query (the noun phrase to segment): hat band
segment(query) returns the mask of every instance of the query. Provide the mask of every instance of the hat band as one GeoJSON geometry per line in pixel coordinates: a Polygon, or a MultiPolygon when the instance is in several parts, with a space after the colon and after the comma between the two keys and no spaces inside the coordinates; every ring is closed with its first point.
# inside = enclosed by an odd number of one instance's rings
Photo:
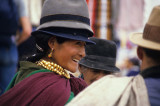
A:
{"type": "Polygon", "coordinates": [[[90,19],[85,17],[76,15],[64,14],[55,14],[57,15],[52,15],[46,16],[40,19],[40,24],[43,24],[50,21],[78,21],[84,23],[88,25],[90,25],[90,19]]]}
{"type": "Polygon", "coordinates": [[[159,38],[160,32],[160,27],[156,26],[151,26],[153,25],[146,24],[144,29],[143,36],[144,39],[152,41],[159,43],[160,43],[160,36],[159,38]]]}
{"type": "Polygon", "coordinates": [[[90,55],[86,55],[88,56],[84,57],[84,59],[91,62],[95,62],[99,64],[103,64],[113,66],[115,65],[116,59],[114,58],[106,57],[102,56],[90,55]]]}

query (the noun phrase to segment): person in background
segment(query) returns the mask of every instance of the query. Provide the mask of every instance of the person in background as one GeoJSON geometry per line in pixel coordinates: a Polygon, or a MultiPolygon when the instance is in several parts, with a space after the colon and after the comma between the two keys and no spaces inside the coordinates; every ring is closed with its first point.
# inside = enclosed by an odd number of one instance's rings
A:
{"type": "Polygon", "coordinates": [[[19,30],[16,32],[18,32],[16,44],[19,45],[23,42],[27,40],[31,35],[32,29],[30,21],[28,15],[27,6],[25,4],[24,0],[14,0],[16,4],[19,18],[19,24],[20,28],[16,30],[19,30]]]}
{"type": "Polygon", "coordinates": [[[66,104],[81,91],[88,85],[80,78],[76,78],[67,72],[67,70],[74,73],[78,68],[78,63],[85,55],[85,48],[86,44],[96,44],[87,38],[93,36],[93,31],[91,30],[88,9],[87,5],[86,0],[60,0],[62,1],[56,0],[45,0],[43,7],[40,21],[40,25],[36,31],[32,32],[32,34],[35,38],[36,42],[37,52],[25,61],[20,62],[20,69],[12,80],[8,87],[6,92],[0,98],[0,105],[3,106],[11,106],[9,105],[15,106],[19,105],[20,106],[32,105],[37,106],[63,106],[66,104]]]}
{"type": "Polygon", "coordinates": [[[140,69],[141,71],[139,75],[132,77],[119,77],[107,76],[97,81],[88,87],[84,90],[71,101],[67,106],[74,106],[79,104],[84,105],[107,106],[105,105],[114,106],[159,106],[160,102],[160,5],[158,5],[153,8],[147,23],[146,24],[143,33],[135,33],[130,36],[130,40],[134,43],[138,45],[137,50],[137,54],[139,58],[141,61],[140,69]]]}
{"type": "Polygon", "coordinates": [[[79,71],[81,72],[81,76],[85,81],[88,85],[89,85],[95,81],[101,78],[106,75],[109,75],[114,73],[119,72],[119,68],[118,68],[115,66],[116,62],[116,50],[117,52],[116,44],[112,41],[107,40],[103,39],[95,38],[96,37],[92,37],[89,39],[93,41],[97,44],[95,45],[87,45],[85,49],[86,53],[86,56],[79,61],[79,71]]]}
{"type": "MultiPolygon", "coordinates": [[[[39,25],[40,24],[39,20],[40,20],[42,8],[42,3],[43,5],[44,0],[23,0],[27,9],[26,8],[27,15],[31,24],[32,28],[32,31],[35,31],[39,25]]],[[[30,36],[30,37],[19,45],[18,45],[19,61],[25,60],[26,57],[31,55],[32,54],[36,51],[36,46],[35,48],[36,43],[34,37],[35,36],[30,36]]]]}
{"type": "Polygon", "coordinates": [[[17,64],[18,60],[18,56],[16,44],[15,39],[16,32],[18,28],[18,15],[16,5],[14,1],[15,0],[1,0],[0,7],[0,96],[3,93],[12,78],[16,72],[17,64]]]}
{"type": "Polygon", "coordinates": [[[137,50],[137,54],[142,63],[141,64],[140,68],[141,72],[140,75],[142,75],[145,81],[145,83],[147,88],[150,104],[152,106],[158,106],[160,103],[160,82],[160,5],[158,5],[153,8],[147,23],[146,24],[143,33],[135,33],[130,36],[130,40],[134,43],[138,45],[137,50]]]}
{"type": "Polygon", "coordinates": [[[129,57],[126,61],[126,64],[127,72],[126,76],[134,76],[138,75],[140,71],[139,66],[140,68],[140,63],[138,58],[134,57],[130,58],[129,57]]]}

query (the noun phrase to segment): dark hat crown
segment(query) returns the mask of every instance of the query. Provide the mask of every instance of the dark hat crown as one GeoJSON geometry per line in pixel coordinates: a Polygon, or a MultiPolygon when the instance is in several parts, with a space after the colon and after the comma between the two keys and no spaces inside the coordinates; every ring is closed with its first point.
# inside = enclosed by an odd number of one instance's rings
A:
{"type": "Polygon", "coordinates": [[[94,55],[103,56],[107,57],[116,58],[116,53],[117,49],[116,48],[116,44],[112,41],[107,40],[103,39],[98,39],[94,37],[89,39],[96,43],[96,45],[87,45],[86,48],[86,54],[89,55],[94,55]]]}
{"type": "Polygon", "coordinates": [[[96,43],[96,45],[87,45],[85,49],[86,51],[86,56],[80,60],[79,64],[83,65],[89,68],[101,70],[105,71],[116,72],[120,70],[115,66],[116,60],[116,50],[117,52],[116,44],[112,41],[107,40],[103,39],[95,38],[97,37],[93,37],[89,39],[96,43]]]}

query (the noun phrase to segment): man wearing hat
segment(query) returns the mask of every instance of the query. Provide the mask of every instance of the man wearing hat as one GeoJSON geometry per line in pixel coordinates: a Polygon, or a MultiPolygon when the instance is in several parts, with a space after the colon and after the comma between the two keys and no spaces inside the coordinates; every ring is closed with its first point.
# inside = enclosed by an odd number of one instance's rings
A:
{"type": "Polygon", "coordinates": [[[145,26],[143,33],[137,33],[133,34],[130,36],[130,40],[134,43],[138,45],[137,50],[137,54],[139,58],[142,62],[141,67],[141,73],[140,73],[143,77],[144,78],[147,89],[150,102],[150,103],[152,106],[156,106],[160,105],[160,84],[160,6],[155,6],[152,11],[148,21],[145,26]]]}
{"type": "Polygon", "coordinates": [[[96,45],[87,45],[85,49],[86,53],[86,56],[80,60],[79,65],[79,70],[82,74],[82,77],[88,85],[97,80],[103,77],[103,76],[117,72],[119,72],[119,69],[115,66],[116,60],[116,53],[117,49],[116,48],[116,44],[112,41],[107,40],[103,39],[100,39],[98,38],[93,37],[89,39],[96,43],[96,45]]]}
{"type": "Polygon", "coordinates": [[[134,43],[138,45],[137,52],[137,54],[139,58],[142,62],[140,67],[141,73],[138,75],[134,77],[122,77],[106,76],[95,82],[94,83],[84,90],[71,101],[68,105],[69,106],[81,104],[81,105],[108,106],[159,106],[160,104],[160,6],[155,6],[152,11],[150,15],[149,19],[146,25],[145,26],[143,33],[137,33],[133,34],[130,36],[130,40],[134,43]]]}

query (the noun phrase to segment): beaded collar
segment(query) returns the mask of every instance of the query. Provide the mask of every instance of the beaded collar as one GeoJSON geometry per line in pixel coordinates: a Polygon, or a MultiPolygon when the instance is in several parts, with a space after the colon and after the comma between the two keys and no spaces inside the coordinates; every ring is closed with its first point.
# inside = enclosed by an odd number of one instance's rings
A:
{"type": "Polygon", "coordinates": [[[56,73],[67,78],[68,79],[70,79],[70,74],[64,69],[60,66],[55,63],[51,62],[41,59],[42,60],[37,61],[36,64],[43,67],[56,73]]]}

